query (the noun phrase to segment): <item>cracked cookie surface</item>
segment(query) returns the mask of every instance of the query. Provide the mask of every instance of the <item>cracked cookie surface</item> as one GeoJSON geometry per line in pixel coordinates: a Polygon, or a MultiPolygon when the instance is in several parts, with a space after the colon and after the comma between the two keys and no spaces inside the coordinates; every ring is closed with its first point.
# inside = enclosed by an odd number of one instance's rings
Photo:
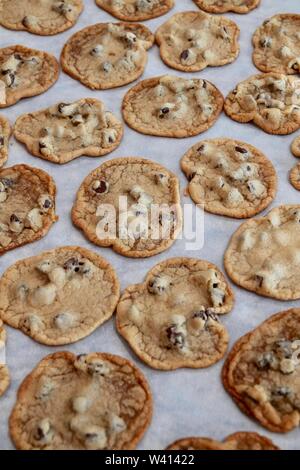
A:
{"type": "Polygon", "coordinates": [[[243,223],[232,236],[225,253],[224,262],[225,268],[229,276],[237,285],[261,295],[282,300],[291,300],[300,298],[299,282],[300,278],[300,260],[299,256],[300,240],[300,205],[283,205],[273,209],[266,215],[260,218],[251,219],[243,223]]]}
{"type": "Polygon", "coordinates": [[[68,40],[63,49],[61,56],[61,61],[63,70],[75,79],[92,89],[109,89],[125,85],[135,80],[143,74],[147,61],[147,50],[152,47],[154,41],[154,37],[150,30],[145,26],[140,24],[120,23],[99,23],[81,30],[76,33],[68,40]]]}
{"type": "Polygon", "coordinates": [[[251,432],[238,432],[229,436],[222,442],[217,441],[209,438],[201,437],[189,437],[177,440],[166,448],[168,450],[256,450],[279,450],[277,446],[269,439],[257,433],[251,432]]]}
{"type": "Polygon", "coordinates": [[[83,9],[83,0],[0,0],[0,24],[8,29],[25,31],[39,35],[53,35],[64,31],[72,27],[76,22],[83,9]]]}
{"type": "Polygon", "coordinates": [[[287,432],[299,426],[300,418],[299,360],[300,336],[300,309],[294,308],[274,315],[237,341],[229,354],[224,365],[222,374],[224,387],[242,411],[259,421],[261,425],[274,432],[287,432]]]}
{"type": "Polygon", "coordinates": [[[59,345],[68,344],[79,340],[87,336],[112,316],[119,298],[119,284],[115,271],[108,262],[96,254],[83,248],[70,246],[55,249],[30,258],[19,261],[8,269],[3,275],[0,281],[0,317],[9,325],[20,330],[38,342],[49,345],[59,345]]]}
{"type": "Polygon", "coordinates": [[[46,235],[52,225],[57,219],[55,212],[55,203],[56,187],[52,178],[45,171],[23,164],[0,169],[0,255],[8,251],[31,242],[38,240],[46,235]]]}
{"type": "Polygon", "coordinates": [[[152,395],[145,377],[133,363],[121,357],[104,353],[93,353],[76,356],[69,352],[58,352],[44,358],[25,379],[19,389],[16,402],[9,421],[10,434],[17,449],[26,450],[127,450],[134,449],[150,424],[152,413],[152,395]]]}
{"type": "Polygon", "coordinates": [[[77,198],[72,210],[72,222],[81,229],[89,240],[100,246],[111,247],[118,253],[128,257],[147,257],[160,253],[172,245],[181,229],[182,221],[178,178],[164,167],[150,160],[132,157],[128,158],[124,157],[107,161],[88,175],[83,182],[77,194],[77,198]]]}
{"type": "Polygon", "coordinates": [[[11,128],[9,122],[4,116],[0,115],[0,168],[4,165],[8,158],[9,143],[9,139],[11,134],[11,128]]]}
{"type": "Polygon", "coordinates": [[[291,74],[300,74],[300,15],[294,14],[279,14],[267,19],[263,23],[255,32],[252,40],[254,49],[253,54],[253,61],[256,67],[264,72],[273,72],[291,74]]]}
{"type": "Polygon", "coordinates": [[[279,135],[289,134],[300,128],[300,96],[298,92],[300,85],[300,78],[283,74],[269,73],[252,76],[246,80],[239,83],[235,89],[229,94],[225,100],[224,109],[227,115],[236,121],[243,123],[247,123],[251,121],[267,133],[279,135]]]}
{"type": "Polygon", "coordinates": [[[161,26],[158,29],[156,33],[156,40],[160,48],[160,54],[162,59],[168,66],[181,71],[190,72],[200,71],[209,66],[219,66],[227,64],[234,61],[237,57],[239,53],[238,36],[239,38],[239,27],[230,19],[223,17],[209,15],[203,12],[198,12],[190,11],[178,13],[173,16],[161,26]]]}
{"type": "Polygon", "coordinates": [[[228,139],[217,139],[203,140],[195,145],[184,155],[181,161],[181,167],[189,181],[188,189],[190,196],[196,204],[202,205],[206,211],[231,217],[241,218],[253,216],[267,207],[275,197],[277,185],[277,179],[275,170],[271,162],[257,149],[251,145],[240,141],[228,139]]]}
{"type": "Polygon", "coordinates": [[[96,4],[103,9],[117,18],[121,20],[128,21],[142,21],[158,17],[163,15],[169,11],[174,5],[174,0],[96,0],[96,4]]]}
{"type": "Polygon", "coordinates": [[[208,367],[220,360],[224,356],[229,340],[227,330],[219,320],[218,314],[224,314],[230,312],[234,303],[234,295],[220,270],[214,265],[206,261],[189,258],[173,258],[158,264],[148,272],[144,283],[130,286],[126,288],[117,307],[116,321],[118,332],[123,336],[140,359],[153,368],[164,370],[170,370],[184,367],[195,368],[201,368],[208,367]]]}
{"type": "Polygon", "coordinates": [[[293,140],[291,147],[291,150],[295,157],[300,157],[300,135],[293,140]]]}
{"type": "Polygon", "coordinates": [[[127,92],[124,98],[122,108],[124,118],[127,124],[140,133],[158,136],[183,138],[200,134],[209,128],[215,123],[223,108],[223,97],[220,91],[211,83],[206,80],[198,79],[188,80],[183,78],[166,75],[141,81],[127,92]]]}
{"type": "Polygon", "coordinates": [[[290,171],[289,176],[289,180],[292,185],[296,190],[300,190],[300,165],[298,162],[290,171]]]}
{"type": "Polygon", "coordinates": [[[10,383],[10,379],[9,372],[8,368],[6,364],[2,363],[2,353],[5,348],[6,338],[6,333],[3,327],[3,324],[1,318],[0,321],[0,397],[4,394],[8,387],[10,383]]]}
{"type": "Polygon", "coordinates": [[[59,73],[59,66],[55,57],[45,52],[28,48],[20,45],[16,45],[0,49],[0,85],[3,90],[4,100],[0,102],[0,108],[8,107],[16,103],[21,99],[38,95],[46,91],[57,81],[59,73]]]}
{"type": "Polygon", "coordinates": [[[83,155],[97,157],[105,155],[117,148],[120,143],[123,133],[123,124],[110,112],[106,111],[104,104],[96,99],[87,98],[71,103],[60,103],[43,110],[20,116],[15,123],[14,134],[17,139],[25,144],[30,153],[43,159],[58,163],[65,163],[83,155]]]}
{"type": "Polygon", "coordinates": [[[245,14],[259,6],[261,0],[193,0],[196,5],[200,8],[210,13],[223,13],[232,12],[236,13],[245,14]]]}

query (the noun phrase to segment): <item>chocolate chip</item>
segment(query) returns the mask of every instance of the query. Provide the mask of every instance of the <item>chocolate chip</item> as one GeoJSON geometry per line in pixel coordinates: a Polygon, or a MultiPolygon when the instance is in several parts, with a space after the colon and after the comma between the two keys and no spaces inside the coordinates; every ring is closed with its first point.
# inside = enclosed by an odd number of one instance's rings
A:
{"type": "Polygon", "coordinates": [[[60,103],[58,106],[58,110],[61,114],[63,112],[63,108],[66,106],[68,106],[68,104],[64,103],[60,103]]]}
{"type": "Polygon", "coordinates": [[[191,182],[196,175],[196,172],[191,172],[193,173],[189,174],[188,178],[189,182],[190,180],[191,182]]]}
{"type": "Polygon", "coordinates": [[[193,314],[193,318],[200,318],[206,322],[210,319],[214,321],[219,322],[219,319],[217,315],[213,313],[208,309],[206,310],[202,310],[193,314]]]}
{"type": "Polygon", "coordinates": [[[168,338],[173,346],[179,347],[180,349],[184,346],[185,340],[183,333],[178,331],[176,326],[174,324],[166,329],[166,333],[168,338]]]}
{"type": "Polygon", "coordinates": [[[50,208],[52,206],[52,202],[48,199],[46,199],[43,205],[44,208],[50,208]]]}
{"type": "Polygon", "coordinates": [[[63,268],[66,270],[74,270],[76,272],[80,271],[79,270],[79,262],[77,258],[73,257],[74,258],[71,258],[64,263],[63,268]]]}
{"type": "Polygon", "coordinates": [[[185,50],[183,50],[180,56],[180,59],[183,60],[187,60],[187,59],[189,55],[189,50],[187,49],[185,50]]]}
{"type": "Polygon", "coordinates": [[[106,192],[107,192],[108,186],[108,185],[105,180],[100,180],[97,185],[95,185],[93,186],[93,190],[98,194],[102,194],[106,192]]]}
{"type": "Polygon", "coordinates": [[[207,82],[208,81],[204,80],[203,81],[202,87],[205,89],[207,88],[207,82]]]}
{"type": "Polygon", "coordinates": [[[14,58],[19,61],[22,61],[23,60],[20,54],[14,54],[14,58]]]}
{"type": "Polygon", "coordinates": [[[197,147],[197,151],[199,152],[202,152],[204,150],[205,146],[203,143],[198,149],[197,147]]]}
{"type": "Polygon", "coordinates": [[[299,65],[296,61],[291,67],[292,69],[296,71],[300,71],[299,65]]]}
{"type": "Polygon", "coordinates": [[[11,223],[16,222],[21,222],[21,221],[17,215],[16,214],[12,214],[10,217],[10,221],[11,223]]]}
{"type": "Polygon", "coordinates": [[[236,146],[235,149],[237,152],[244,154],[248,153],[247,149],[244,148],[239,146],[236,146]]]}
{"type": "Polygon", "coordinates": [[[4,137],[0,136],[0,146],[1,148],[4,144],[4,137]]]}

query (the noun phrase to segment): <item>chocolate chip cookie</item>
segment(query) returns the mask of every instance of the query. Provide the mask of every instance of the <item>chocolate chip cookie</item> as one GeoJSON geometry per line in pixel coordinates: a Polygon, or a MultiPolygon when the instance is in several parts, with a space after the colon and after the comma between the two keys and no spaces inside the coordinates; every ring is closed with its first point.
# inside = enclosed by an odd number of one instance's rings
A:
{"type": "Polygon", "coordinates": [[[142,21],[157,17],[163,15],[169,11],[174,5],[174,0],[96,0],[96,4],[104,10],[121,20],[128,21],[142,21]]]}
{"type": "Polygon", "coordinates": [[[124,119],[128,125],[140,133],[158,136],[182,138],[196,135],[202,133],[213,125],[219,116],[223,108],[223,97],[220,91],[211,83],[206,80],[198,79],[189,80],[179,77],[166,75],[141,81],[126,93],[123,102],[122,110],[124,119]]]}
{"type": "Polygon", "coordinates": [[[299,426],[300,418],[299,366],[300,330],[300,309],[294,308],[272,316],[252,331],[244,336],[236,342],[226,360],[222,374],[224,387],[240,408],[244,412],[257,420],[265,427],[274,432],[287,432],[299,426]]]}
{"type": "Polygon", "coordinates": [[[196,5],[200,8],[210,13],[223,13],[232,12],[241,14],[245,14],[259,6],[261,0],[193,0],[196,5]]]}
{"type": "Polygon", "coordinates": [[[39,239],[46,235],[52,225],[57,219],[55,212],[55,202],[56,188],[53,180],[45,171],[22,164],[21,164],[0,170],[0,255],[8,251],[39,239]]]}
{"type": "Polygon", "coordinates": [[[190,11],[177,13],[157,29],[156,40],[160,48],[160,54],[162,59],[169,67],[186,72],[194,72],[202,70],[209,66],[220,66],[233,62],[237,57],[239,53],[239,46],[238,42],[239,32],[239,27],[230,19],[223,17],[209,15],[203,12],[190,11]]]}
{"type": "Polygon", "coordinates": [[[264,21],[262,25],[256,30],[253,36],[253,44],[254,48],[253,55],[253,61],[256,67],[264,72],[273,72],[289,74],[300,74],[300,14],[278,14],[264,21]]]}
{"type": "Polygon", "coordinates": [[[23,30],[34,34],[43,35],[53,35],[71,28],[76,22],[83,9],[83,0],[0,0],[0,24],[8,29],[17,30],[23,30]]]}
{"type": "Polygon", "coordinates": [[[277,185],[277,179],[275,170],[271,162],[257,149],[251,145],[240,141],[223,138],[217,138],[203,141],[196,144],[185,154],[181,161],[181,167],[189,181],[188,190],[191,197],[195,203],[202,205],[206,211],[231,217],[241,218],[253,216],[267,207],[275,197],[277,185]]]}
{"type": "Polygon", "coordinates": [[[0,115],[0,167],[2,167],[7,160],[8,156],[9,138],[11,134],[11,128],[9,122],[4,116],[0,115]]]}
{"type": "Polygon", "coordinates": [[[27,259],[19,261],[7,270],[0,281],[0,317],[9,325],[20,330],[40,343],[51,345],[59,345],[68,344],[84,338],[112,316],[119,298],[119,284],[115,271],[108,262],[98,255],[83,248],[70,246],[55,249],[27,259]]]}
{"type": "Polygon", "coordinates": [[[185,367],[194,368],[201,368],[208,367],[220,360],[225,354],[229,340],[227,330],[221,323],[218,315],[230,312],[234,303],[234,295],[224,276],[216,266],[206,261],[189,258],[173,258],[157,264],[147,275],[144,283],[130,286],[124,291],[117,308],[116,322],[118,331],[126,340],[139,358],[151,367],[163,370],[171,370],[185,367]]]}
{"type": "Polygon", "coordinates": [[[63,70],[71,76],[91,89],[109,89],[125,85],[135,80],[143,74],[147,61],[147,50],[152,47],[154,41],[154,37],[150,30],[143,25],[139,24],[121,23],[100,23],[83,29],[73,35],[64,46],[61,57],[61,62],[63,70]]]}
{"type": "Polygon", "coordinates": [[[238,432],[229,436],[222,442],[216,441],[212,439],[203,437],[190,437],[177,440],[174,443],[167,447],[167,450],[255,450],[253,451],[262,450],[279,450],[279,448],[269,439],[257,433],[251,432],[238,432]]]}
{"type": "Polygon", "coordinates": [[[3,324],[1,318],[0,320],[0,397],[4,394],[9,385],[10,381],[9,372],[7,367],[5,363],[4,362],[5,353],[6,333],[3,327],[3,324]]]}
{"type": "Polygon", "coordinates": [[[125,256],[137,258],[153,256],[169,248],[175,241],[181,229],[182,221],[178,178],[164,167],[152,161],[140,158],[126,157],[107,161],[88,175],[83,182],[78,192],[72,212],[73,223],[81,229],[89,240],[97,245],[105,247],[112,247],[114,251],[125,256]]]}
{"type": "Polygon", "coordinates": [[[93,353],[76,356],[72,353],[64,351],[52,354],[44,358],[25,379],[19,389],[16,403],[9,420],[10,434],[17,449],[26,450],[127,450],[134,449],[150,424],[152,413],[152,395],[145,377],[133,363],[121,357],[105,353],[93,353]]]}
{"type": "Polygon", "coordinates": [[[237,285],[261,295],[282,300],[300,299],[300,292],[298,275],[300,279],[300,259],[299,255],[300,239],[300,205],[283,205],[273,209],[266,215],[260,218],[251,219],[243,223],[233,235],[227,248],[225,255],[224,262],[227,273],[237,285]]]}
{"type": "Polygon", "coordinates": [[[296,157],[300,157],[300,135],[293,140],[291,147],[292,152],[296,157]]]}
{"type": "Polygon", "coordinates": [[[60,103],[43,110],[23,115],[17,119],[14,129],[14,134],[17,139],[25,144],[30,153],[43,159],[62,164],[70,161],[82,155],[96,157],[105,155],[116,149],[120,143],[123,133],[123,124],[110,112],[106,111],[103,102],[91,98],[87,98],[71,103],[60,103]]]}
{"type": "Polygon", "coordinates": [[[289,180],[292,185],[295,189],[300,190],[300,165],[298,162],[290,171],[289,176],[289,180]]]}
{"type": "Polygon", "coordinates": [[[224,109],[228,116],[234,120],[243,123],[247,123],[251,121],[267,133],[281,135],[292,133],[300,128],[300,96],[299,92],[300,82],[300,77],[291,76],[275,73],[269,73],[252,76],[246,80],[238,84],[236,88],[228,95],[225,101],[224,109]]]}
{"type": "Polygon", "coordinates": [[[23,98],[39,95],[47,90],[57,81],[59,73],[59,66],[55,57],[45,52],[17,45],[0,49],[0,108],[8,107],[16,103],[23,98]]]}

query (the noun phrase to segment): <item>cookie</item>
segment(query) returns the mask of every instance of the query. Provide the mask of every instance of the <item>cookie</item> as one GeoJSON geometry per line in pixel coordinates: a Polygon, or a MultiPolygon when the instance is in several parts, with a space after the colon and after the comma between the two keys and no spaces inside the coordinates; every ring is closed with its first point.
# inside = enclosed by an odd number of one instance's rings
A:
{"type": "Polygon", "coordinates": [[[189,258],[173,258],[157,264],[147,275],[144,283],[130,286],[124,292],[117,307],[117,314],[116,319],[117,329],[138,356],[142,360],[151,367],[163,370],[171,370],[185,367],[194,368],[202,368],[211,366],[222,358],[226,351],[229,340],[227,330],[220,322],[218,315],[230,312],[234,303],[234,295],[224,276],[216,266],[206,261],[189,258]]]}
{"type": "Polygon", "coordinates": [[[193,0],[196,5],[203,10],[210,13],[223,13],[232,12],[241,14],[245,14],[259,6],[261,0],[193,0]]]}
{"type": "Polygon", "coordinates": [[[11,134],[11,128],[9,122],[5,117],[0,115],[0,167],[2,167],[7,160],[8,156],[9,139],[11,134]]]}
{"type": "Polygon", "coordinates": [[[238,39],[240,30],[236,23],[227,18],[209,15],[203,12],[188,11],[177,13],[157,29],[156,40],[160,48],[160,54],[162,59],[168,66],[181,71],[188,72],[193,72],[200,71],[209,66],[220,66],[233,62],[237,57],[239,53],[239,48],[238,39]]]}
{"type": "Polygon", "coordinates": [[[134,449],[150,424],[152,413],[152,395],[146,379],[137,367],[127,359],[106,353],[93,353],[76,356],[69,352],[57,352],[44,358],[24,380],[18,391],[17,400],[9,420],[10,434],[17,449],[26,450],[129,450],[134,449]]]}
{"type": "Polygon", "coordinates": [[[0,24],[6,28],[14,30],[21,30],[40,35],[53,35],[71,28],[76,22],[83,9],[83,0],[0,0],[0,24]]]}
{"type": "Polygon", "coordinates": [[[46,235],[52,225],[57,219],[55,212],[55,203],[56,187],[52,178],[45,171],[22,164],[21,164],[0,170],[0,255],[8,251],[39,239],[46,235]]]}
{"type": "Polygon", "coordinates": [[[238,218],[251,217],[264,209],[271,203],[275,196],[277,187],[277,179],[275,170],[271,162],[257,149],[251,145],[240,141],[223,138],[217,138],[203,141],[196,144],[185,154],[181,161],[181,167],[189,181],[188,190],[191,197],[195,203],[203,206],[206,211],[221,215],[238,218]]]}
{"type": "Polygon", "coordinates": [[[128,158],[111,159],[94,170],[87,176],[80,187],[72,212],[73,223],[80,228],[88,239],[97,245],[105,247],[112,247],[114,251],[125,256],[137,258],[152,256],[166,250],[173,244],[181,229],[182,221],[178,178],[164,167],[150,160],[132,157],[128,158]]]}
{"type": "Polygon", "coordinates": [[[299,402],[300,395],[298,386],[299,380],[299,367],[300,309],[295,308],[274,315],[237,341],[233,347],[225,362],[222,374],[224,387],[240,408],[244,412],[259,421],[261,425],[274,432],[287,432],[299,426],[300,419],[299,402]]]}
{"type": "Polygon", "coordinates": [[[257,68],[264,72],[273,72],[289,74],[300,74],[300,14],[278,14],[264,21],[263,23],[255,32],[252,40],[254,49],[253,54],[253,62],[257,68]]]}
{"type": "Polygon", "coordinates": [[[154,37],[150,30],[143,25],[139,24],[119,23],[100,23],[83,29],[74,34],[64,46],[61,57],[61,62],[63,70],[72,77],[88,87],[95,90],[105,89],[109,89],[122,86],[132,82],[143,74],[147,61],[147,50],[152,47],[154,41],[154,37]]]}
{"type": "Polygon", "coordinates": [[[112,316],[119,299],[119,284],[115,271],[108,262],[98,255],[83,248],[70,246],[55,249],[18,262],[12,266],[4,273],[0,282],[0,317],[9,325],[20,330],[40,343],[50,345],[61,345],[75,342],[87,336],[112,316]]]}
{"type": "Polygon", "coordinates": [[[269,439],[257,433],[251,432],[238,432],[229,436],[222,442],[216,441],[212,439],[203,437],[190,437],[177,440],[174,443],[167,447],[167,450],[256,450],[279,450],[279,448],[269,439]]]}
{"type": "Polygon", "coordinates": [[[7,367],[3,360],[2,354],[3,354],[5,348],[6,338],[6,333],[3,327],[3,324],[0,318],[0,397],[4,394],[8,387],[10,382],[9,372],[7,367]]]}
{"type": "Polygon", "coordinates": [[[96,4],[101,8],[117,18],[121,20],[128,21],[142,21],[158,17],[168,12],[174,5],[174,0],[96,0],[96,4]]]}
{"type": "Polygon", "coordinates": [[[300,164],[298,163],[292,168],[289,174],[289,180],[292,185],[295,189],[300,190],[300,164]]]}
{"type": "Polygon", "coordinates": [[[298,260],[298,253],[300,246],[300,205],[283,205],[273,209],[266,215],[260,218],[251,219],[243,223],[232,236],[226,251],[224,260],[225,268],[229,276],[237,285],[261,295],[281,300],[294,300],[300,298],[300,289],[298,279],[300,275],[300,257],[298,260]]]}
{"type": "Polygon", "coordinates": [[[43,110],[23,115],[17,119],[14,129],[14,134],[17,139],[25,144],[30,153],[43,159],[62,164],[70,161],[82,155],[96,157],[105,155],[116,149],[120,143],[123,133],[123,124],[110,112],[106,111],[103,102],[91,98],[87,98],[71,103],[60,103],[43,110]]]}
{"type": "Polygon", "coordinates": [[[246,80],[239,83],[235,89],[229,94],[225,100],[224,110],[229,117],[236,121],[243,123],[252,122],[269,134],[283,135],[292,133],[300,128],[300,96],[298,92],[300,85],[300,77],[288,76],[283,74],[269,73],[252,76],[246,80]]]}
{"type": "Polygon", "coordinates": [[[300,157],[300,135],[293,140],[291,147],[291,150],[295,157],[300,157]]]}
{"type": "Polygon", "coordinates": [[[45,52],[17,45],[0,49],[0,96],[3,95],[3,99],[0,99],[0,108],[8,107],[16,103],[23,98],[25,98],[38,95],[46,91],[57,81],[59,74],[59,66],[55,57],[45,52]]]}
{"type": "Polygon", "coordinates": [[[166,75],[141,81],[127,92],[124,98],[122,109],[124,118],[127,124],[132,128],[141,133],[157,136],[182,138],[197,135],[207,130],[215,123],[223,108],[223,97],[220,91],[211,83],[206,80],[198,79],[189,80],[179,77],[166,75]]]}

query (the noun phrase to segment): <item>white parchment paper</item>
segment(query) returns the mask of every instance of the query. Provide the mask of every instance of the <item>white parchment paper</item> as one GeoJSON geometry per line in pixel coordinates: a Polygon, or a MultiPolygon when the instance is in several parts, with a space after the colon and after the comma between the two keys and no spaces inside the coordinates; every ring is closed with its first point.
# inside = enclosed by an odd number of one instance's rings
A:
{"type": "MultiPolygon", "coordinates": [[[[178,175],[181,181],[182,203],[189,200],[184,194],[186,180],[179,167],[180,158],[190,146],[204,138],[229,137],[249,142],[265,152],[275,165],[279,178],[279,187],[277,197],[271,207],[284,203],[296,203],[300,201],[300,194],[288,183],[288,172],[297,161],[290,152],[289,147],[294,136],[272,136],[249,124],[238,124],[222,114],[216,124],[208,131],[200,136],[181,140],[143,136],[125,126],[125,135],[120,147],[113,153],[103,158],[92,158],[82,157],[63,166],[52,164],[30,155],[22,145],[11,139],[8,166],[18,163],[26,163],[43,169],[53,176],[58,187],[57,208],[59,219],[46,237],[39,241],[8,253],[0,258],[0,275],[15,261],[55,247],[67,244],[77,244],[94,250],[109,260],[116,269],[123,288],[132,283],[141,282],[149,269],[158,262],[174,256],[193,256],[209,260],[222,268],[224,251],[231,235],[241,223],[237,220],[206,214],[205,219],[205,239],[203,248],[195,252],[187,252],[184,239],[177,241],[170,250],[152,258],[136,260],[122,257],[107,249],[95,247],[86,240],[81,232],[71,225],[70,213],[76,192],[84,177],[92,170],[108,159],[123,156],[142,156],[163,164],[178,175]]],[[[243,430],[260,432],[271,437],[283,449],[300,449],[300,431],[296,430],[286,435],[272,434],[240,412],[221,386],[220,373],[223,361],[205,370],[181,370],[170,372],[160,372],[151,369],[139,361],[116,332],[113,318],[87,338],[64,348],[53,348],[40,345],[20,332],[8,327],[7,360],[11,375],[11,386],[0,400],[0,449],[14,449],[8,434],[8,418],[16,397],[16,392],[22,380],[45,355],[63,349],[78,353],[101,351],[115,353],[134,360],[142,369],[151,385],[154,398],[154,414],[152,424],[139,446],[140,449],[163,449],[174,440],[185,436],[196,435],[221,439],[230,433],[243,430]]],[[[226,95],[240,81],[257,72],[251,60],[251,35],[264,19],[274,14],[286,12],[300,13],[300,0],[262,0],[261,7],[246,15],[227,15],[241,26],[241,54],[233,64],[217,68],[210,68],[190,76],[206,78],[211,81],[226,95]]],[[[67,102],[85,97],[94,97],[103,100],[109,109],[120,116],[121,101],[125,93],[132,85],[113,90],[93,92],[62,72],[58,81],[46,94],[22,101],[10,108],[0,111],[13,123],[20,114],[35,111],[61,101],[67,102]]],[[[299,306],[300,302],[283,302],[263,298],[233,286],[236,296],[235,308],[231,313],[222,317],[230,333],[230,346],[241,336],[273,314],[292,306],[299,306]]],[[[97,7],[93,0],[85,0],[85,9],[75,27],[64,33],[51,37],[40,37],[24,32],[10,31],[0,27],[0,47],[21,44],[51,52],[58,58],[65,42],[72,34],[86,26],[99,22],[114,21],[114,18],[97,7]]],[[[160,59],[158,49],[155,45],[149,52],[149,60],[143,79],[170,72],[186,77],[190,75],[168,69],[160,59]]],[[[192,0],[177,0],[175,8],[167,15],[144,23],[153,31],[176,11],[198,10],[192,0]]]]}

